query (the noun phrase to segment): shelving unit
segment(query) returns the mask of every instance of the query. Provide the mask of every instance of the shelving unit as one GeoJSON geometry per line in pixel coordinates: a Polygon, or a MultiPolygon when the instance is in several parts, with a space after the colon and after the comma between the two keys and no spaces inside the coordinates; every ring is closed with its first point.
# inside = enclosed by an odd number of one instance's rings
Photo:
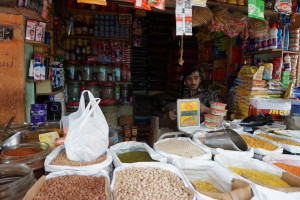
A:
{"type": "Polygon", "coordinates": [[[50,45],[45,44],[44,42],[32,40],[25,40],[25,43],[33,44],[35,46],[41,46],[46,48],[50,48],[50,45]]]}
{"type": "Polygon", "coordinates": [[[278,53],[276,52],[284,53],[295,54],[299,54],[300,52],[294,51],[287,51],[280,49],[268,49],[270,50],[265,50],[253,52],[245,53],[241,55],[245,56],[249,56],[262,54],[273,53],[278,53]]]}
{"type": "Polygon", "coordinates": [[[19,15],[21,15],[29,19],[42,22],[46,22],[46,18],[45,20],[40,14],[33,10],[28,8],[23,7],[19,7],[18,6],[14,7],[0,7],[0,12],[3,13],[19,15]]]}
{"type": "MultiPolygon", "coordinates": [[[[85,82],[96,81],[98,80],[69,80],[69,79],[65,81],[70,82],[85,82]]],[[[115,83],[118,84],[132,84],[132,82],[128,82],[116,81],[110,81],[115,83]]],[[[100,80],[99,82],[101,82],[100,80]]],[[[107,82],[109,82],[108,80],[107,82]]]]}
{"type": "Polygon", "coordinates": [[[108,38],[95,36],[79,35],[76,35],[72,36],[65,36],[66,38],[71,39],[75,39],[82,38],[87,39],[102,40],[108,40],[121,41],[128,42],[131,40],[128,38],[108,38]]]}
{"type": "Polygon", "coordinates": [[[111,12],[104,12],[100,10],[94,10],[82,9],[70,8],[66,8],[66,13],[78,15],[92,15],[97,14],[111,16],[116,15],[119,13],[111,12]]]}
{"type": "Polygon", "coordinates": [[[28,82],[39,82],[48,81],[50,79],[41,80],[27,79],[25,80],[28,82]]]}
{"type": "Polygon", "coordinates": [[[62,90],[58,90],[50,93],[36,93],[36,96],[49,95],[54,95],[64,91],[64,89],[60,89],[62,90]]]}

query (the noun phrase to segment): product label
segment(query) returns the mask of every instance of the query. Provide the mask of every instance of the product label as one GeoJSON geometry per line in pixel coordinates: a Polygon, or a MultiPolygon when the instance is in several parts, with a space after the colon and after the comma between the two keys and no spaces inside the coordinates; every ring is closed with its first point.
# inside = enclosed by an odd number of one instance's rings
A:
{"type": "Polygon", "coordinates": [[[197,126],[199,121],[198,116],[198,110],[199,110],[198,106],[198,102],[196,101],[182,101],[184,102],[180,102],[180,126],[197,126]]]}
{"type": "Polygon", "coordinates": [[[269,46],[277,46],[277,38],[273,38],[269,40],[269,46]]]}

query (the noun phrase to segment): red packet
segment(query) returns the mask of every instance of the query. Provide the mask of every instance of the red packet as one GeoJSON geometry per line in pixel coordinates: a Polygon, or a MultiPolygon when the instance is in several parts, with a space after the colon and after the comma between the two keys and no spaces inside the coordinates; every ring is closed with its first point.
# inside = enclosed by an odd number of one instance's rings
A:
{"type": "Polygon", "coordinates": [[[148,5],[148,0],[136,0],[135,4],[135,8],[149,10],[151,10],[151,8],[149,4],[148,5]]]}
{"type": "Polygon", "coordinates": [[[165,10],[165,0],[148,0],[148,3],[151,7],[156,8],[161,10],[165,10]]]}

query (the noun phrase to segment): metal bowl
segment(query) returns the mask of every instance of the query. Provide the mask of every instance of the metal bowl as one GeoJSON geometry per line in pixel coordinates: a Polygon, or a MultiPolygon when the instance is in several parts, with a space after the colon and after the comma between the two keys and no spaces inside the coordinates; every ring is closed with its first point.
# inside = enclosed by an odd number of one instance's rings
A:
{"type": "Polygon", "coordinates": [[[227,150],[246,151],[248,150],[248,147],[246,143],[240,135],[236,132],[230,129],[224,129],[226,130],[221,130],[217,131],[209,132],[205,135],[205,144],[210,147],[213,148],[221,148],[227,150]]]}
{"type": "Polygon", "coordinates": [[[5,148],[17,145],[21,143],[22,143],[22,132],[19,132],[15,133],[15,134],[11,136],[3,142],[1,146],[4,148],[5,148]]]}
{"type": "Polygon", "coordinates": [[[287,127],[287,129],[292,130],[300,130],[300,115],[298,114],[294,114],[290,115],[281,115],[282,118],[284,123],[287,127]]]}

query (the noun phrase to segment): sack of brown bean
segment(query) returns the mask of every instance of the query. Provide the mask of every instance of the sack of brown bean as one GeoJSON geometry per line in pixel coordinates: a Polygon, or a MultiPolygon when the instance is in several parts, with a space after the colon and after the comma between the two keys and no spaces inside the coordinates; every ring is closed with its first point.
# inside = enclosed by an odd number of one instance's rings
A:
{"type": "Polygon", "coordinates": [[[110,150],[112,154],[114,167],[118,167],[124,165],[128,165],[129,163],[138,162],[146,162],[150,161],[149,159],[151,159],[155,162],[159,162],[166,163],[168,162],[167,158],[164,157],[158,153],[153,150],[148,144],[140,142],[130,141],[128,142],[122,142],[114,145],[110,147],[110,150]],[[143,159],[143,156],[139,156],[138,152],[147,152],[149,158],[148,160],[147,158],[143,159]],[[119,155],[123,155],[127,160],[127,162],[122,161],[119,157],[119,155]],[[131,154],[128,152],[132,152],[131,154]]]}
{"type": "Polygon", "coordinates": [[[140,199],[138,200],[147,199],[161,199],[184,200],[194,200],[196,199],[195,195],[189,186],[186,178],[184,174],[176,167],[170,164],[162,163],[134,163],[130,165],[117,167],[114,171],[111,186],[112,195],[114,200],[127,200],[140,199]]]}
{"type": "Polygon", "coordinates": [[[109,150],[98,158],[92,161],[87,162],[81,161],[73,161],[69,160],[66,154],[64,145],[60,145],[54,150],[46,157],[44,165],[45,167],[45,171],[50,172],[54,172],[66,170],[74,170],[96,172],[103,170],[109,170],[109,168],[111,164],[113,159],[110,150],[109,150]]]}
{"type": "Polygon", "coordinates": [[[205,145],[197,144],[190,139],[190,138],[179,137],[177,138],[170,138],[157,141],[154,145],[154,150],[158,153],[167,158],[171,164],[173,159],[189,159],[206,160],[210,160],[212,156],[210,149],[206,146],[205,145]]]}
{"type": "Polygon", "coordinates": [[[27,193],[23,200],[34,200],[57,199],[72,199],[81,200],[92,199],[107,200],[111,199],[109,186],[110,184],[110,180],[107,171],[100,171],[96,173],[86,172],[88,171],[83,171],[65,170],[67,171],[53,172],[46,176],[42,176],[32,187],[27,193]]]}

